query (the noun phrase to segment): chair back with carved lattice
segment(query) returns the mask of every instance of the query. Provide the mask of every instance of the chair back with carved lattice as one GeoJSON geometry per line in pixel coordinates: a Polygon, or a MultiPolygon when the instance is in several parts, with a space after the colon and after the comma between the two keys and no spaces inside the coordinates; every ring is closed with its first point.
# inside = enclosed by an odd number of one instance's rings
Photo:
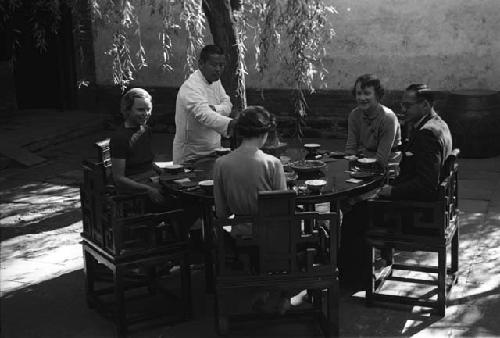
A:
{"type": "MultiPolygon", "coordinates": [[[[272,191],[268,192],[260,192],[258,200],[258,214],[253,217],[236,217],[230,220],[218,220],[215,224],[220,234],[223,226],[247,223],[252,223],[252,236],[234,239],[238,252],[246,252],[253,256],[253,265],[251,270],[253,274],[264,276],[319,274],[330,273],[335,274],[337,270],[337,251],[339,220],[337,213],[296,212],[296,194],[292,191],[272,191]]],[[[218,253],[219,275],[231,275],[232,271],[225,266],[226,260],[223,253],[227,252],[224,241],[218,240],[218,253]]]]}

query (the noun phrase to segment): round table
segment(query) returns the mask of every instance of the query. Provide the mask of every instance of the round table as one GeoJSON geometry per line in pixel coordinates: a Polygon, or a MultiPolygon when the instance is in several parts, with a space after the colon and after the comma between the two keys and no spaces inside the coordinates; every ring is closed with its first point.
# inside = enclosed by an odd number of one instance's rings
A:
{"type": "MultiPolygon", "coordinates": [[[[307,210],[314,210],[315,204],[330,202],[330,207],[338,211],[340,200],[362,195],[379,187],[384,183],[384,174],[375,174],[371,177],[358,183],[350,183],[345,181],[351,178],[349,170],[349,162],[345,159],[323,158],[327,165],[318,171],[312,172],[299,172],[298,179],[294,184],[298,192],[296,204],[305,206],[307,210]],[[327,185],[319,192],[312,192],[304,188],[304,180],[317,178],[327,179],[327,185]]],[[[212,242],[213,237],[212,220],[214,208],[214,201],[213,192],[207,192],[199,187],[196,183],[202,180],[212,179],[213,166],[217,157],[211,156],[196,162],[192,167],[190,172],[177,175],[160,176],[160,183],[167,192],[180,198],[182,203],[200,206],[202,221],[202,234],[205,245],[206,282],[208,291],[213,291],[212,283],[214,275],[213,267],[212,242]],[[194,183],[183,185],[174,182],[176,178],[180,179],[186,176],[194,183]]]]}
{"type": "MultiPolygon", "coordinates": [[[[299,177],[294,186],[302,187],[306,179],[326,179],[328,184],[319,192],[314,192],[307,190],[300,189],[297,198],[297,203],[319,203],[336,201],[340,199],[358,196],[381,186],[384,181],[384,174],[375,174],[371,177],[364,179],[359,183],[350,183],[346,181],[351,178],[348,161],[344,159],[337,159],[327,158],[322,160],[326,162],[326,166],[318,171],[312,172],[298,172],[299,177]]],[[[197,185],[187,186],[183,186],[173,181],[176,177],[181,178],[185,176],[195,183],[204,180],[213,178],[212,173],[216,157],[209,157],[198,162],[193,166],[193,170],[187,174],[160,176],[160,183],[168,192],[187,200],[198,200],[205,204],[208,203],[213,205],[214,201],[213,194],[205,191],[197,185]]]]}

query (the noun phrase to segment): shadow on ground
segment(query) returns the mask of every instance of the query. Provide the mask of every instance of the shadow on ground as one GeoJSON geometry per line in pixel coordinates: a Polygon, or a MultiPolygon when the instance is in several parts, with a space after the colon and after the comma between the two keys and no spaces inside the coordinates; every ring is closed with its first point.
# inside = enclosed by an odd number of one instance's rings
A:
{"type": "MultiPolygon", "coordinates": [[[[7,337],[104,337],[113,336],[115,331],[112,323],[93,310],[87,308],[84,293],[84,276],[81,269],[6,294],[2,299],[2,333],[7,337]]],[[[382,307],[366,308],[362,295],[353,297],[344,292],[340,299],[341,317],[341,336],[411,336],[440,319],[425,312],[413,313],[407,308],[399,310],[382,307]]],[[[203,271],[199,270],[193,273],[194,320],[173,326],[148,327],[130,331],[130,337],[217,337],[214,327],[213,310],[213,295],[205,295],[204,288],[203,271]]],[[[312,337],[321,336],[317,324],[311,321],[292,322],[288,321],[279,321],[271,323],[259,322],[238,323],[232,327],[231,336],[244,337],[312,337]]]]}

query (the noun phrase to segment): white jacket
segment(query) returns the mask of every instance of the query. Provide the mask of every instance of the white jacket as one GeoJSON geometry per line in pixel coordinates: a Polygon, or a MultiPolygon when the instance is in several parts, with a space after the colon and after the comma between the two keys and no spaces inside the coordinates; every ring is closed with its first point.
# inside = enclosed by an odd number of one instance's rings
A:
{"type": "Polygon", "coordinates": [[[179,91],[177,96],[175,118],[176,128],[176,132],[173,143],[173,163],[179,164],[200,158],[213,152],[216,148],[220,147],[220,135],[227,136],[227,128],[231,118],[227,117],[231,114],[232,105],[228,96],[219,80],[210,84],[206,80],[200,70],[197,70],[184,82],[179,91]],[[208,105],[213,105],[216,109],[215,113],[208,105]]]}

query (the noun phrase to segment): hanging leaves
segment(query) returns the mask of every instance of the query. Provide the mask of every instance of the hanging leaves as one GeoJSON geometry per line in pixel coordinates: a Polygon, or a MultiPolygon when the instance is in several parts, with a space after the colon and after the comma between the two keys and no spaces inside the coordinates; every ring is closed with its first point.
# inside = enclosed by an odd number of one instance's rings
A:
{"type": "MultiPolygon", "coordinates": [[[[238,95],[245,99],[245,78],[247,71],[245,56],[248,51],[248,33],[252,30],[255,59],[255,69],[262,75],[268,71],[271,62],[270,53],[276,53],[286,72],[287,80],[296,92],[293,97],[294,103],[294,113],[297,119],[297,135],[300,136],[307,108],[304,91],[314,91],[315,80],[324,81],[327,71],[322,62],[326,42],[334,36],[330,15],[336,13],[334,7],[325,5],[323,0],[254,0],[250,1],[230,0],[231,6],[237,27],[238,61],[235,71],[238,76],[238,95]]],[[[148,52],[142,42],[141,18],[139,14],[142,9],[149,8],[151,16],[157,16],[162,20],[158,31],[159,50],[161,54],[161,69],[172,71],[171,61],[172,51],[172,36],[178,32],[182,25],[186,32],[186,56],[185,73],[190,75],[197,67],[197,57],[204,44],[205,26],[206,22],[203,7],[203,0],[89,0],[93,22],[108,27],[112,32],[110,47],[106,52],[112,59],[113,82],[124,90],[134,79],[136,71],[148,66],[148,52]],[[131,46],[132,40],[137,42],[131,46]]],[[[26,3],[30,4],[34,35],[37,46],[42,50],[46,48],[47,31],[57,32],[61,19],[60,6],[62,2],[72,9],[75,17],[77,13],[74,9],[78,2],[88,0],[37,0],[30,2],[26,0],[7,0],[0,2],[1,24],[5,28],[10,14],[26,3]]],[[[75,20],[76,30],[80,24],[75,20]]],[[[276,62],[276,58],[272,57],[272,62],[276,62]]]]}
{"type": "Polygon", "coordinates": [[[255,0],[250,7],[249,13],[253,16],[255,32],[255,48],[256,70],[263,76],[269,68],[270,61],[269,54],[274,51],[283,62],[285,67],[288,71],[286,74],[288,83],[295,91],[292,97],[296,122],[296,133],[298,137],[302,137],[302,129],[304,125],[307,105],[304,91],[314,92],[314,80],[318,79],[324,85],[327,71],[322,62],[325,51],[324,46],[334,35],[330,15],[337,13],[334,7],[325,5],[322,0],[255,0]]]}
{"type": "Polygon", "coordinates": [[[187,52],[185,68],[186,72],[186,76],[197,69],[197,56],[204,44],[204,32],[205,18],[202,7],[202,0],[183,0],[183,9],[180,18],[181,22],[184,22],[187,33],[187,52]]]}
{"type": "MultiPolygon", "coordinates": [[[[161,66],[162,70],[167,71],[172,71],[173,69],[170,64],[170,59],[172,51],[172,43],[171,34],[176,33],[180,27],[175,21],[174,14],[174,5],[173,1],[167,0],[161,0],[158,6],[157,12],[162,19],[162,26],[160,31],[158,35],[159,40],[161,44],[161,59],[162,61],[161,66]]],[[[155,7],[154,0],[152,0],[151,6],[152,8],[152,15],[156,14],[155,13],[155,7]]]]}

